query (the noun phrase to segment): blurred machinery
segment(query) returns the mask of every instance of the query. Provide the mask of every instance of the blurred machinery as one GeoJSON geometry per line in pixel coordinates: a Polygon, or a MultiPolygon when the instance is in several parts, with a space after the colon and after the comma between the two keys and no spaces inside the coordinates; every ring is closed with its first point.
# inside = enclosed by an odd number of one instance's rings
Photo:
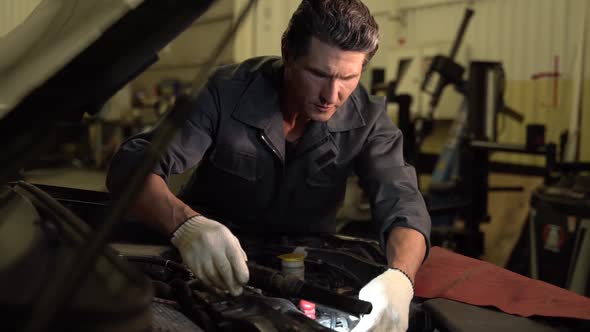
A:
{"type": "Polygon", "coordinates": [[[534,278],[543,280],[586,296],[590,296],[590,174],[590,163],[557,164],[553,172],[560,170],[559,177],[554,181],[547,182],[533,192],[531,200],[531,209],[529,215],[528,232],[524,232],[524,237],[529,245],[529,255],[530,263],[527,274],[534,278]]]}
{"type": "Polygon", "coordinates": [[[501,62],[472,61],[469,65],[467,79],[463,79],[465,68],[454,61],[469,22],[475,12],[467,8],[448,56],[438,55],[434,57],[426,73],[422,86],[423,90],[431,95],[428,114],[424,117],[412,118],[410,111],[412,100],[411,96],[397,93],[396,89],[403,74],[404,63],[400,63],[397,81],[375,84],[372,90],[386,95],[389,101],[398,105],[398,126],[404,133],[404,150],[406,161],[416,166],[419,173],[427,169],[433,174],[430,184],[425,191],[425,196],[433,221],[432,242],[452,249],[470,256],[477,257],[483,253],[483,234],[480,230],[480,223],[489,221],[488,210],[488,192],[493,191],[504,191],[523,190],[519,187],[508,187],[494,188],[489,186],[488,177],[490,173],[490,155],[497,151],[522,154],[545,155],[547,168],[546,174],[555,162],[555,145],[546,145],[543,138],[535,140],[531,139],[529,143],[520,145],[498,143],[497,125],[499,116],[504,115],[522,123],[524,117],[503,103],[505,75],[501,62]],[[425,167],[429,162],[421,151],[424,140],[432,133],[434,125],[433,115],[436,111],[442,92],[450,85],[464,97],[448,135],[447,141],[431,167],[425,167]],[[463,228],[457,229],[453,224],[457,218],[463,220],[463,228]]]}

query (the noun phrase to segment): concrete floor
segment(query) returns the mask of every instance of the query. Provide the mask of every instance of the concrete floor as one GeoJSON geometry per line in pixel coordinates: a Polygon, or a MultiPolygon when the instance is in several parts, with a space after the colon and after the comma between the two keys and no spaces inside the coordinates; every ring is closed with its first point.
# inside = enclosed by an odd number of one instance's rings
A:
{"type": "MultiPolygon", "coordinates": [[[[498,174],[491,174],[490,179],[490,186],[522,186],[525,190],[521,192],[491,192],[489,196],[489,203],[488,207],[491,218],[491,222],[480,225],[485,235],[485,252],[482,259],[500,266],[505,266],[523,228],[529,208],[529,201],[531,190],[542,183],[542,178],[527,177],[498,174]]],[[[27,181],[34,183],[68,187],[98,191],[106,191],[104,171],[78,168],[60,168],[58,169],[41,169],[25,172],[24,176],[27,181]]],[[[347,200],[351,196],[347,192],[347,200]]]]}
{"type": "Polygon", "coordinates": [[[530,199],[532,191],[537,187],[542,184],[543,179],[539,177],[529,177],[500,174],[492,174],[490,178],[490,186],[522,186],[524,190],[521,192],[490,192],[488,199],[488,210],[491,218],[489,223],[482,224],[481,228],[485,235],[485,254],[480,258],[500,266],[505,266],[511,253],[517,242],[526,221],[530,206],[530,199]]]}

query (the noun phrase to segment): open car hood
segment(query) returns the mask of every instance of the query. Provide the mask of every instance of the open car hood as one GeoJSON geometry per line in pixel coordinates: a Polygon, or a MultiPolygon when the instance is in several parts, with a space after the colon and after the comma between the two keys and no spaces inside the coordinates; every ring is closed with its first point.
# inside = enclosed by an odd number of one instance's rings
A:
{"type": "Polygon", "coordinates": [[[54,132],[56,122],[80,118],[85,112],[94,113],[117,91],[158,59],[157,52],[173,39],[208,9],[213,0],[116,0],[95,1],[74,0],[44,0],[23,23],[0,39],[0,149],[3,153],[1,158],[0,183],[9,180],[34,156],[42,149],[47,136],[54,132]]]}

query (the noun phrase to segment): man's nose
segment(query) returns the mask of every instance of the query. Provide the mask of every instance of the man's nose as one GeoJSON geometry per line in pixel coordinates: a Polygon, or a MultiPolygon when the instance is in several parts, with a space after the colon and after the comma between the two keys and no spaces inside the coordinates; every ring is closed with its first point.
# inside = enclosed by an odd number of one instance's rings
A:
{"type": "Polygon", "coordinates": [[[320,99],[323,104],[334,105],[332,104],[337,104],[338,100],[338,88],[336,84],[337,83],[335,79],[330,79],[325,82],[320,93],[320,99]]]}

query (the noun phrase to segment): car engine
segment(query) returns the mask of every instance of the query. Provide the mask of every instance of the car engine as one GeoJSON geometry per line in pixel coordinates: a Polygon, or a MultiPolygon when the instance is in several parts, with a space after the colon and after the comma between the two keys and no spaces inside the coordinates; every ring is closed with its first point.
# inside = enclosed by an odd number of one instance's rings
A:
{"type": "MultiPolygon", "coordinates": [[[[376,241],[336,235],[236,234],[249,258],[250,280],[242,295],[235,297],[203,284],[183,265],[177,251],[164,242],[152,243],[135,230],[139,225],[131,223],[120,228],[70,300],[64,311],[58,313],[51,330],[73,331],[209,331],[351,331],[362,315],[370,312],[372,304],[357,299],[359,289],[386,269],[386,259],[376,241]],[[296,269],[283,262],[298,256],[300,267],[296,269]],[[143,241],[130,241],[130,232],[143,241]]],[[[107,207],[96,198],[82,199],[88,194],[80,191],[69,192],[69,199],[55,188],[47,188],[52,194],[23,181],[2,189],[0,196],[4,218],[0,224],[0,241],[20,250],[13,250],[16,254],[0,261],[0,290],[3,294],[0,304],[9,317],[2,323],[12,330],[21,330],[24,323],[33,319],[38,300],[46,296],[59,275],[68,276],[67,264],[93,235],[92,225],[100,219],[102,209],[107,207]],[[87,224],[80,216],[89,217],[87,224]]],[[[410,331],[431,331],[429,318],[420,308],[420,303],[412,303],[410,318],[410,331]]]]}

